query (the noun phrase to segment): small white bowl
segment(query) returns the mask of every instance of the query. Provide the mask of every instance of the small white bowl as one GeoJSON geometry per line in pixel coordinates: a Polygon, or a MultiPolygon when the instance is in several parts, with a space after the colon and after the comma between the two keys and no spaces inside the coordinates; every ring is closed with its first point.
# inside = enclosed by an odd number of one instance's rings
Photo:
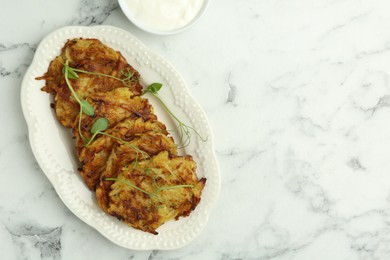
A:
{"type": "Polygon", "coordinates": [[[126,16],[134,25],[143,30],[150,33],[160,35],[167,35],[176,34],[184,31],[188,29],[194,25],[204,13],[209,3],[209,0],[204,0],[202,6],[199,11],[192,20],[185,25],[176,29],[172,29],[162,30],[154,28],[151,27],[146,25],[141,21],[135,17],[133,13],[130,9],[126,2],[126,0],[118,0],[120,7],[126,16]]]}

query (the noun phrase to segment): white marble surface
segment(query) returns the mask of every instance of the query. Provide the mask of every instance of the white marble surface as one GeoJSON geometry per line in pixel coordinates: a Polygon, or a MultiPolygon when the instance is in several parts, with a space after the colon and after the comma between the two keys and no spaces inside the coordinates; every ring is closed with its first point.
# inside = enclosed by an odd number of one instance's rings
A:
{"type": "Polygon", "coordinates": [[[390,14],[390,2],[386,0],[245,0],[213,0],[203,18],[190,30],[174,36],[156,36],[142,32],[129,23],[115,1],[106,0],[30,1],[1,1],[0,16],[0,119],[1,124],[0,155],[0,259],[270,259],[275,260],[300,259],[390,259],[390,14]],[[203,233],[190,245],[175,251],[131,251],[113,244],[77,218],[65,207],[36,163],[29,146],[26,126],[20,106],[20,86],[23,75],[32,59],[36,46],[43,37],[55,29],[67,25],[94,25],[98,24],[113,25],[130,31],[153,50],[170,60],[182,73],[195,97],[206,111],[214,131],[216,148],[222,175],[222,190],[217,204],[203,233]]]}

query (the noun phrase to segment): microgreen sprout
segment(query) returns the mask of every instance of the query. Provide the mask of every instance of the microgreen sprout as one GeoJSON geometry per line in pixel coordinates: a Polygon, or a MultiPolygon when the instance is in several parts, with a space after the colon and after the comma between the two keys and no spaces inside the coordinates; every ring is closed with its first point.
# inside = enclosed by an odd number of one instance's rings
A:
{"type": "Polygon", "coordinates": [[[93,116],[94,114],[94,109],[90,103],[83,99],[80,99],[76,92],[75,91],[69,79],[78,79],[79,77],[77,73],[72,70],[69,66],[69,60],[66,60],[62,71],[64,75],[65,81],[73,96],[80,106],[79,120],[78,124],[78,128],[79,134],[85,143],[87,139],[87,138],[83,136],[81,129],[81,121],[82,113],[84,113],[89,116],[93,116]]]}
{"type": "Polygon", "coordinates": [[[111,75],[97,72],[93,72],[81,69],[74,68],[69,66],[70,65],[66,65],[70,75],[72,76],[74,75],[77,79],[78,77],[77,72],[86,74],[99,76],[104,77],[112,78],[121,82],[126,86],[132,85],[132,83],[134,83],[138,81],[138,77],[135,77],[134,72],[129,68],[123,69],[119,71],[119,75],[123,77],[121,78],[111,75]]]}
{"type": "MultiPolygon", "coordinates": [[[[97,72],[93,72],[81,69],[74,68],[69,66],[69,60],[66,60],[63,69],[63,73],[65,76],[65,80],[75,99],[80,105],[80,108],[84,114],[90,116],[94,116],[94,109],[90,103],[85,100],[78,97],[71,84],[69,79],[78,79],[79,75],[76,73],[81,73],[105,77],[112,78],[117,80],[121,82],[127,86],[132,83],[138,81],[138,77],[135,77],[133,73],[130,68],[123,69],[118,73],[124,78],[120,78],[115,76],[97,72]]],[[[177,123],[180,137],[179,148],[185,147],[189,145],[191,140],[191,132],[194,132],[202,141],[206,142],[208,138],[203,137],[192,127],[186,124],[182,121],[173,113],[159,96],[158,92],[162,87],[162,83],[152,83],[143,91],[142,95],[149,93],[155,97],[162,105],[166,111],[170,114],[177,123]]],[[[80,111],[79,128],[79,133],[87,147],[93,140],[97,134],[104,134],[120,141],[129,146],[131,145],[121,139],[103,132],[105,130],[96,131],[92,132],[93,134],[92,138],[88,140],[82,135],[81,130],[81,117],[82,113],[80,111]]],[[[131,146],[134,148],[139,149],[133,146],[131,146]]],[[[95,122],[96,124],[99,120],[95,122]]]]}
{"type": "Polygon", "coordinates": [[[123,183],[127,185],[144,193],[150,196],[154,195],[153,194],[153,193],[148,192],[145,190],[141,188],[140,188],[129,181],[121,179],[115,178],[105,178],[105,180],[112,181],[118,181],[123,183]]]}
{"type": "Polygon", "coordinates": [[[88,140],[82,133],[81,129],[82,113],[82,109],[80,109],[79,114],[78,129],[79,134],[82,139],[84,143],[84,144],[88,142],[88,140]]]}
{"type": "Polygon", "coordinates": [[[89,140],[87,144],[84,146],[87,146],[95,139],[96,135],[104,133],[104,132],[108,127],[108,120],[105,118],[98,118],[93,125],[90,131],[93,135],[92,136],[89,140]]]}
{"type": "Polygon", "coordinates": [[[92,126],[92,127],[90,131],[93,135],[92,136],[85,145],[87,147],[88,145],[92,143],[92,142],[98,134],[104,135],[116,140],[135,150],[136,151],[136,155],[135,164],[139,163],[138,162],[138,158],[139,154],[142,154],[144,158],[145,157],[149,157],[149,155],[135,146],[127,142],[120,138],[105,132],[104,132],[108,127],[108,119],[106,118],[98,118],[92,126]]]}
{"type": "Polygon", "coordinates": [[[152,83],[143,91],[142,95],[149,93],[155,97],[162,105],[167,112],[171,115],[173,119],[177,122],[179,131],[180,139],[180,144],[179,148],[185,147],[189,145],[190,144],[191,136],[191,130],[204,142],[206,142],[208,138],[205,138],[200,135],[194,128],[188,125],[183,122],[173,113],[159,96],[158,91],[162,88],[162,84],[160,83],[152,83]]]}
{"type": "Polygon", "coordinates": [[[85,114],[89,116],[93,116],[94,114],[94,109],[90,103],[83,99],[80,99],[76,92],[75,91],[69,79],[78,79],[79,77],[69,66],[69,61],[67,60],[63,68],[63,72],[65,80],[73,96],[78,103],[79,103],[80,107],[85,114]]]}
{"type": "MultiPolygon", "coordinates": [[[[92,72],[80,69],[74,68],[69,65],[69,60],[66,60],[62,70],[67,84],[73,96],[80,106],[80,110],[78,126],[79,135],[80,135],[86,145],[86,146],[90,144],[96,136],[98,134],[105,134],[113,138],[118,139],[117,137],[102,132],[107,129],[108,125],[108,120],[104,118],[101,118],[96,121],[91,130],[93,136],[89,140],[82,134],[81,127],[82,113],[83,113],[89,116],[94,116],[94,109],[90,103],[83,99],[79,98],[72,85],[69,79],[78,79],[79,77],[78,73],[81,73],[93,75],[106,77],[115,79],[121,82],[125,85],[130,85],[138,80],[134,75],[134,73],[128,68],[122,70],[118,73],[124,78],[120,78],[110,75],[96,72],[92,72]]],[[[132,145],[120,139],[124,143],[130,146],[132,145]]],[[[139,149],[133,146],[131,146],[135,149],[139,149]]]]}

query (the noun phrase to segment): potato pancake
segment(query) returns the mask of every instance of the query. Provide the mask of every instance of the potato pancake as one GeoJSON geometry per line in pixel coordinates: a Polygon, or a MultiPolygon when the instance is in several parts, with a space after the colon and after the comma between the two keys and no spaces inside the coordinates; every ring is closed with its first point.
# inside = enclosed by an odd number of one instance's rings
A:
{"type": "Polygon", "coordinates": [[[94,109],[94,116],[88,116],[82,113],[81,122],[79,122],[79,116],[76,117],[73,124],[73,133],[76,139],[76,150],[79,155],[85,144],[78,130],[80,124],[81,133],[87,139],[91,138],[92,134],[90,131],[93,125],[98,118],[105,118],[108,120],[110,128],[127,118],[133,119],[142,118],[144,121],[149,120],[156,120],[157,118],[153,111],[153,108],[147,99],[137,96],[133,97],[132,92],[127,88],[118,88],[109,92],[103,93],[102,92],[89,95],[86,99],[92,106],[94,109]]]}
{"type": "MultiPolygon", "coordinates": [[[[38,78],[46,80],[46,85],[41,89],[54,95],[54,105],[57,117],[60,123],[66,127],[71,127],[79,111],[79,105],[72,95],[70,90],[66,82],[62,70],[67,59],[71,67],[88,71],[124,78],[130,72],[132,76],[127,87],[131,90],[133,95],[141,95],[142,87],[139,83],[139,73],[127,63],[125,59],[120,53],[115,51],[96,39],[84,39],[80,38],[67,41],[60,54],[50,64],[48,70],[43,77],[38,78]]],[[[81,73],[78,73],[79,78],[74,80],[70,79],[73,87],[78,96],[82,99],[95,92],[106,92],[119,87],[124,87],[123,83],[113,78],[81,73]]]]}
{"type": "MultiPolygon", "coordinates": [[[[142,118],[135,119],[128,118],[118,124],[105,132],[127,142],[131,145],[138,148],[150,156],[155,154],[155,151],[151,151],[149,147],[160,147],[157,152],[169,149],[174,154],[176,154],[175,145],[172,138],[168,137],[168,133],[162,123],[156,120],[150,120],[146,121],[142,118]]],[[[107,160],[115,144],[121,142],[109,136],[101,135],[90,144],[82,148],[79,156],[80,164],[80,173],[88,187],[92,190],[95,190],[97,184],[99,183],[101,174],[105,170],[107,160]]],[[[143,158],[142,154],[139,154],[139,160],[143,158]]]]}
{"type": "Polygon", "coordinates": [[[200,200],[201,192],[206,182],[206,178],[198,179],[195,173],[196,169],[196,165],[191,156],[172,156],[166,150],[149,159],[130,163],[123,163],[127,156],[124,154],[110,156],[107,167],[106,172],[102,175],[102,179],[96,193],[98,202],[102,209],[109,214],[118,218],[133,227],[153,234],[157,234],[156,229],[167,221],[188,215],[196,207],[200,200]],[[115,178],[115,180],[105,180],[108,178],[115,178]]]}

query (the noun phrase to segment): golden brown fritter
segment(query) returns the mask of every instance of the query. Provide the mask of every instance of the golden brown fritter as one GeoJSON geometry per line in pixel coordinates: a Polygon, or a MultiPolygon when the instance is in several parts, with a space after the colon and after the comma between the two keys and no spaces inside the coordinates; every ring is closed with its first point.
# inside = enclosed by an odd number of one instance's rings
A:
{"type": "Polygon", "coordinates": [[[164,223],[173,219],[177,219],[181,216],[187,216],[196,207],[200,200],[201,192],[205,185],[206,179],[198,179],[195,173],[196,165],[191,156],[171,156],[168,151],[164,151],[148,160],[144,160],[128,164],[123,162],[124,154],[119,156],[115,155],[110,156],[107,166],[106,172],[102,175],[102,180],[96,192],[98,202],[102,209],[109,214],[118,218],[133,227],[153,234],[157,234],[156,229],[164,223]],[[106,178],[116,178],[116,180],[106,180],[106,178]]]}
{"type": "MultiPolygon", "coordinates": [[[[85,39],[79,38],[77,39],[68,40],[62,49],[61,54],[54,59],[50,64],[48,70],[43,77],[38,78],[46,80],[46,85],[41,89],[54,95],[54,104],[57,117],[60,123],[66,127],[71,127],[74,120],[78,114],[79,110],[79,105],[72,95],[70,90],[65,81],[62,71],[64,63],[68,60],[71,67],[88,71],[101,73],[122,78],[126,77],[122,74],[129,71],[133,76],[131,81],[128,85],[133,95],[141,95],[142,87],[139,83],[139,73],[127,63],[123,56],[96,39],[85,39]]],[[[106,92],[119,87],[124,87],[124,84],[116,79],[82,73],[78,73],[79,79],[69,79],[77,95],[82,99],[95,92],[106,92]]]]}
{"type": "MultiPolygon", "coordinates": [[[[145,152],[150,152],[150,149],[142,147],[148,146],[153,147],[162,147],[159,151],[163,149],[172,149],[169,147],[175,147],[175,145],[172,138],[167,137],[168,133],[166,130],[165,125],[156,120],[150,120],[146,121],[142,118],[135,119],[127,118],[110,129],[106,130],[105,132],[111,135],[119,138],[129,143],[134,146],[137,146],[145,152]],[[159,146],[158,142],[162,142],[169,145],[159,146]],[[152,142],[157,142],[156,144],[152,142]]],[[[107,160],[115,143],[123,143],[109,136],[104,135],[100,135],[90,144],[82,148],[79,156],[80,164],[80,173],[88,187],[92,190],[95,190],[96,185],[99,183],[101,174],[105,169],[107,160]]],[[[140,159],[142,158],[142,154],[140,154],[140,159]]],[[[151,152],[149,155],[153,155],[151,152]]]]}
{"type": "MultiPolygon", "coordinates": [[[[132,92],[127,88],[118,88],[106,93],[99,92],[89,95],[86,99],[92,106],[94,109],[94,116],[88,116],[83,113],[81,120],[81,132],[84,137],[88,139],[92,136],[90,131],[95,121],[101,118],[105,118],[108,120],[110,128],[127,118],[132,119],[142,118],[144,121],[157,119],[153,112],[153,108],[147,99],[137,96],[133,97],[132,92]]],[[[80,154],[81,150],[84,146],[84,142],[80,135],[78,130],[79,122],[79,116],[77,116],[73,124],[73,131],[76,141],[76,150],[78,155],[80,154]]]]}
{"type": "Polygon", "coordinates": [[[139,161],[144,159],[148,159],[152,156],[157,154],[163,151],[167,151],[171,156],[177,156],[177,149],[172,137],[167,136],[160,133],[148,132],[141,135],[135,139],[131,142],[129,142],[133,147],[128,145],[119,143],[114,145],[113,149],[107,160],[106,164],[106,168],[102,175],[105,175],[105,178],[110,177],[115,177],[115,174],[118,168],[131,163],[134,161],[139,161]]]}

